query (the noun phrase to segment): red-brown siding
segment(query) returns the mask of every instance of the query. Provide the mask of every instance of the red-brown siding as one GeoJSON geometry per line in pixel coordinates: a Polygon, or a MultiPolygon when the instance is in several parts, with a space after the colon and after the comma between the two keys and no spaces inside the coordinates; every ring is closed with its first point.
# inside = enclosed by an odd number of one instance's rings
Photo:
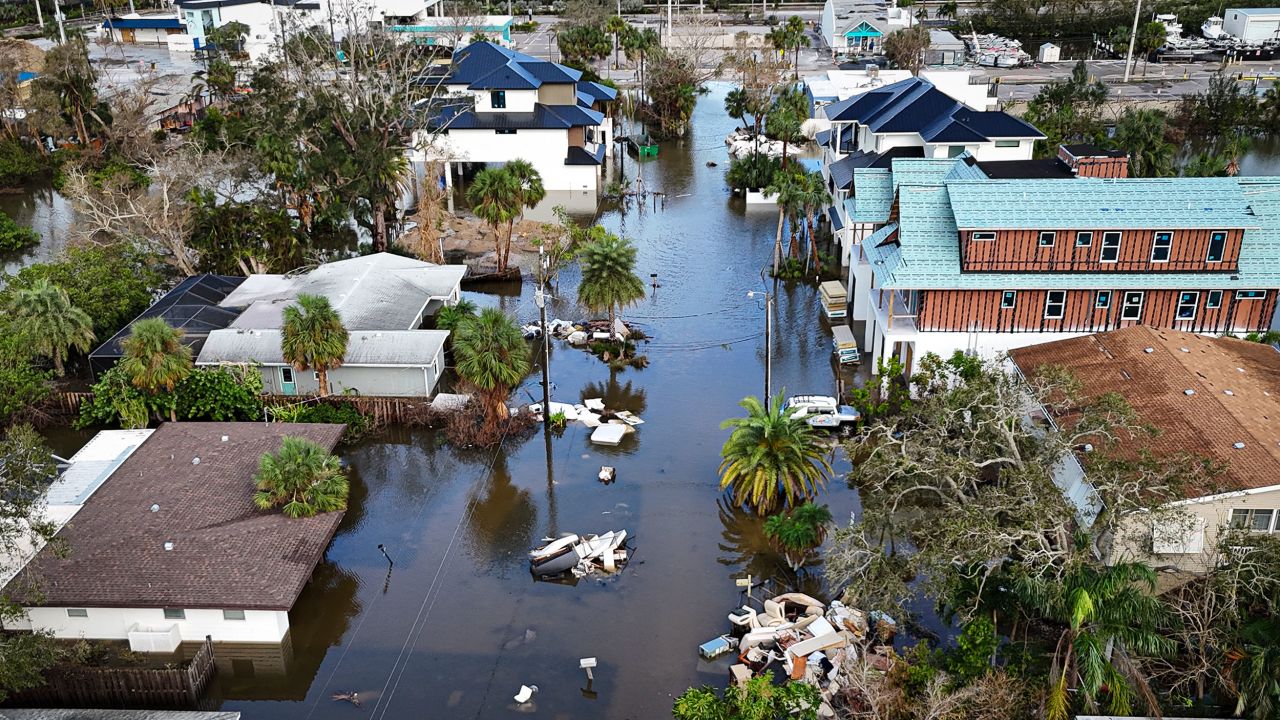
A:
{"type": "Polygon", "coordinates": [[[1146,290],[1144,294],[1140,318],[1136,320],[1120,320],[1125,290],[1114,289],[1108,308],[1095,308],[1096,290],[1068,290],[1062,319],[1044,318],[1048,290],[1018,290],[1014,308],[1000,308],[1004,291],[994,290],[973,291],[947,290],[920,291],[921,300],[916,319],[917,328],[922,331],[1067,332],[1097,332],[1141,324],[1193,332],[1250,332],[1267,330],[1276,307],[1277,290],[1267,290],[1260,299],[1238,299],[1234,290],[1223,290],[1219,309],[1206,308],[1210,290],[1200,290],[1194,319],[1176,320],[1179,297],[1184,290],[1146,290]]]}
{"type": "Polygon", "coordinates": [[[1112,231],[1094,230],[1090,245],[1077,247],[1076,240],[1077,231],[1090,231],[1086,228],[1066,229],[1044,228],[1056,233],[1053,246],[1042,247],[1038,243],[1041,230],[996,230],[994,240],[972,240],[972,230],[960,231],[961,271],[994,272],[1080,272],[1099,271],[1122,272],[1168,272],[1211,271],[1234,272],[1237,268],[1243,234],[1242,229],[1196,230],[1167,230],[1173,234],[1168,262],[1151,263],[1153,243],[1156,230],[1134,230],[1122,231],[1117,262],[1100,262],[1103,234],[1112,231]],[[1206,259],[1212,232],[1226,232],[1226,241],[1221,262],[1207,263],[1206,259]]]}

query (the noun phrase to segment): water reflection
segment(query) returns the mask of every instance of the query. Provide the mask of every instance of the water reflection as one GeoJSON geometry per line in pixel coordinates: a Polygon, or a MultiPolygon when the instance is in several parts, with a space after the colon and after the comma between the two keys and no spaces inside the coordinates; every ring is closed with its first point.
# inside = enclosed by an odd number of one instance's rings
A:
{"type": "Polygon", "coordinates": [[[635,386],[633,380],[629,379],[624,383],[619,383],[617,377],[618,372],[611,370],[609,380],[605,382],[598,382],[586,383],[581,392],[581,398],[585,400],[591,398],[602,398],[607,409],[613,411],[627,411],[642,416],[647,409],[646,391],[643,387],[635,386]]]}
{"type": "Polygon", "coordinates": [[[779,592],[800,591],[821,599],[823,590],[820,553],[814,551],[808,554],[806,566],[798,573],[793,572],[783,556],[777,550],[764,533],[765,518],[722,497],[717,503],[719,518],[722,526],[721,537],[718,547],[722,554],[717,559],[720,564],[739,568],[741,573],[751,575],[754,581],[766,581],[766,587],[779,592]]]}
{"type": "Polygon", "coordinates": [[[528,490],[514,486],[505,456],[499,455],[491,474],[483,486],[482,494],[469,500],[467,510],[470,521],[471,539],[468,545],[472,557],[476,562],[502,572],[522,563],[525,554],[531,546],[532,534],[537,512],[528,490]]]}

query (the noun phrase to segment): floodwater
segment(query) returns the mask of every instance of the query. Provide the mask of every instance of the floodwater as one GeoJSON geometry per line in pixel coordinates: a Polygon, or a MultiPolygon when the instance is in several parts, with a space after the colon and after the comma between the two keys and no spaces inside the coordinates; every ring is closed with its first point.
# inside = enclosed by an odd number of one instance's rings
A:
{"type": "MultiPolygon", "coordinates": [[[[540,430],[490,451],[457,450],[430,431],[391,431],[342,450],[353,470],[351,507],[318,572],[293,610],[289,647],[237,661],[214,681],[209,705],[253,716],[304,720],[383,717],[502,718],[521,712],[544,718],[656,718],[669,716],[673,697],[695,684],[725,685],[729,660],[700,662],[696,646],[729,630],[725,614],[743,601],[736,577],[792,579],[761,534],[761,519],[726,504],[716,482],[723,420],[740,414],[739,399],[762,392],[765,352],[763,303],[746,295],[766,288],[759,271],[770,256],[776,217],[771,211],[746,211],[731,199],[722,179],[727,163],[722,139],[733,124],[722,113],[725,85],[716,85],[698,104],[691,138],[662,145],[660,157],[641,165],[646,187],[666,193],[665,206],[606,210],[599,222],[636,241],[639,274],[658,283],[645,300],[624,313],[652,338],[643,347],[651,366],[617,373],[585,353],[553,340],[551,368],[554,400],[572,402],[593,396],[641,415],[646,422],[617,448],[594,446],[578,424],[546,443],[540,430]],[[527,569],[526,552],[545,536],[561,532],[593,533],[621,529],[630,532],[635,550],[629,565],[615,577],[582,579],[576,586],[534,582],[527,569]],[[523,683],[539,686],[532,705],[518,709],[512,698],[523,683]],[[602,464],[617,467],[617,482],[606,487],[595,478],[602,464]],[[362,709],[331,699],[333,693],[358,691],[362,709]],[[579,659],[598,659],[589,692],[579,659]],[[379,553],[384,544],[394,567],[379,553]]],[[[778,294],[772,386],[790,393],[835,393],[838,376],[813,286],[782,286],[778,294]]],[[[843,481],[849,465],[838,451],[832,461],[838,473],[821,499],[842,524],[858,509],[857,495],[843,481]]],[[[499,306],[526,322],[537,317],[531,284],[518,294],[470,294],[479,304],[499,306]]],[[[578,273],[570,268],[555,287],[551,316],[580,317],[572,306],[578,273]]],[[[514,395],[519,403],[542,397],[536,372],[514,395]]],[[[817,564],[799,586],[822,595],[821,567],[817,564]]],[[[629,157],[628,176],[638,168],[629,157]]]]}

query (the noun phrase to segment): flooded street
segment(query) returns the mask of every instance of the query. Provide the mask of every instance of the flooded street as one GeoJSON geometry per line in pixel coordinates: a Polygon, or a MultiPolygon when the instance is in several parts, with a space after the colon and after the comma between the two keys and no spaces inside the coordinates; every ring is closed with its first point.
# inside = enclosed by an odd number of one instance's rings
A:
{"type": "MultiPolygon", "coordinates": [[[[541,431],[492,451],[457,451],[431,432],[391,432],[344,449],[353,470],[351,508],[318,573],[292,613],[291,649],[280,659],[286,673],[263,671],[270,662],[236,663],[236,671],[220,673],[212,692],[222,709],[244,711],[247,717],[298,718],[411,717],[498,718],[517,712],[512,697],[522,684],[538,685],[534,716],[552,718],[656,718],[669,716],[672,698],[693,684],[724,685],[729,659],[700,663],[696,646],[729,629],[724,615],[741,601],[733,580],[750,570],[758,579],[788,572],[761,536],[761,520],[724,505],[716,477],[723,420],[739,414],[738,400],[763,391],[763,306],[745,293],[764,289],[758,271],[770,253],[776,215],[733,206],[721,177],[727,164],[722,139],[731,128],[722,111],[723,84],[699,100],[692,138],[663,145],[660,157],[643,165],[646,186],[666,193],[666,209],[605,213],[601,223],[636,240],[639,275],[657,274],[658,289],[623,315],[650,335],[648,369],[615,372],[593,357],[553,340],[553,400],[573,402],[593,396],[637,413],[647,422],[617,448],[592,446],[586,428],[572,424],[547,447],[541,431]],[[586,579],[573,587],[532,581],[525,553],[545,535],[566,531],[593,533],[625,528],[635,539],[633,560],[618,577],[586,579]],[[579,658],[598,657],[592,693],[585,693],[579,658]],[[358,691],[364,709],[330,700],[331,693],[358,691]],[[617,466],[618,482],[605,486],[595,479],[601,465],[617,466]],[[377,545],[384,543],[395,564],[390,573],[377,545]]],[[[813,287],[797,286],[780,291],[774,347],[774,389],[832,394],[837,380],[813,287]]],[[[499,305],[527,323],[537,317],[531,284],[518,295],[469,294],[481,305],[499,305]]],[[[857,506],[856,496],[838,476],[822,499],[842,523],[857,506]]],[[[550,316],[580,317],[572,308],[577,268],[562,274],[550,316]]],[[[516,394],[518,403],[542,397],[536,372],[516,394]]],[[[834,466],[843,474],[848,462],[838,456],[834,466]]]]}

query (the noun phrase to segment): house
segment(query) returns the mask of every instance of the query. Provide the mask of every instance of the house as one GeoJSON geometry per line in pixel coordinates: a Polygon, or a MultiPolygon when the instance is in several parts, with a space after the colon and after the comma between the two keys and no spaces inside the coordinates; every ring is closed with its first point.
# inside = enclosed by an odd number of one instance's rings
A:
{"type": "Polygon", "coordinates": [[[869,55],[882,53],[883,38],[895,30],[912,26],[915,22],[908,8],[898,8],[895,3],[885,3],[872,0],[825,0],[819,27],[822,40],[831,51],[833,58],[842,55],[869,55]]]}
{"type": "Polygon", "coordinates": [[[441,82],[451,99],[429,119],[430,130],[417,133],[415,143],[429,158],[445,161],[445,179],[449,181],[454,163],[502,163],[518,158],[529,161],[539,173],[546,190],[598,190],[605,156],[612,152],[612,120],[605,114],[618,95],[615,89],[582,79],[582,72],[556,63],[540,60],[486,41],[473,43],[455,52],[453,66],[441,82]]]}
{"type": "Polygon", "coordinates": [[[90,369],[96,377],[109,370],[123,355],[122,341],[130,335],[135,324],[140,320],[157,317],[162,318],[168,325],[183,331],[183,342],[192,352],[193,357],[197,356],[211,331],[227,327],[240,315],[238,309],[220,307],[219,303],[244,281],[243,277],[204,274],[186,278],[113,336],[89,353],[90,369]]]}
{"type": "Polygon", "coordinates": [[[326,0],[174,0],[174,7],[187,32],[180,39],[187,50],[198,50],[209,44],[208,35],[210,31],[232,22],[243,23],[248,29],[244,42],[244,49],[253,61],[266,56],[277,46],[283,28],[292,31],[325,25],[328,20],[326,0]]]}
{"type": "MultiPolygon", "coordinates": [[[[1258,533],[1280,533],[1280,355],[1271,345],[1142,325],[1011,350],[1009,357],[1023,375],[1034,376],[1043,365],[1060,365],[1075,373],[1086,398],[1114,392],[1124,397],[1142,420],[1160,431],[1154,437],[1140,439],[1140,447],[1160,457],[1185,453],[1213,461],[1224,469],[1211,488],[1190,488],[1157,517],[1133,518],[1122,542],[1112,548],[1111,561],[1137,559],[1191,571],[1205,568],[1206,554],[1216,547],[1222,528],[1235,527],[1258,533]]],[[[1055,422],[1071,422],[1071,418],[1054,417],[1055,422]]]]}
{"type": "MultiPolygon", "coordinates": [[[[910,71],[883,69],[874,64],[867,64],[863,70],[829,70],[822,74],[803,77],[803,87],[810,104],[810,117],[819,120],[823,130],[829,128],[829,121],[821,109],[833,102],[839,101],[912,78],[910,71]]],[[[961,103],[975,110],[995,110],[998,104],[995,86],[990,83],[987,77],[965,70],[947,70],[933,69],[921,71],[920,77],[930,82],[939,90],[961,103]]]]}
{"type": "Polygon", "coordinates": [[[422,328],[443,306],[456,304],[460,298],[460,283],[467,267],[460,265],[436,265],[384,252],[325,264],[302,274],[259,274],[249,276],[218,303],[218,307],[235,311],[237,316],[225,328],[210,330],[196,358],[196,365],[253,364],[259,366],[267,394],[294,395],[317,391],[317,373],[299,373],[283,361],[281,344],[284,310],[303,293],[328,298],[350,335],[344,366],[328,372],[329,393],[356,392],[366,395],[426,397],[432,395],[444,368],[443,347],[449,332],[422,328]]]}
{"type": "Polygon", "coordinates": [[[109,41],[131,44],[167,44],[169,36],[185,33],[185,27],[181,19],[167,16],[144,17],[135,13],[121,17],[113,17],[103,21],[101,28],[102,35],[109,41]]]}
{"type": "Polygon", "coordinates": [[[199,642],[209,635],[217,643],[282,643],[290,631],[289,613],[323,556],[345,513],[335,512],[295,519],[253,507],[254,477],[261,455],[278,450],[285,436],[303,437],[332,452],[345,427],[336,424],[166,423],[153,431],[116,431],[100,442],[101,434],[73,458],[69,468],[49,489],[48,506],[69,553],[63,558],[51,547],[40,548],[8,584],[9,593],[21,603],[27,616],[6,629],[49,631],[57,638],[127,640],[134,651],[173,653],[183,642],[199,642]]]}
{"type": "Polygon", "coordinates": [[[1222,31],[1239,40],[1251,43],[1259,43],[1264,41],[1280,39],[1280,8],[1230,8],[1223,13],[1222,31]]]}
{"type": "Polygon", "coordinates": [[[490,15],[474,17],[426,16],[418,18],[406,18],[405,21],[387,25],[386,30],[418,44],[453,48],[462,43],[467,43],[477,35],[482,35],[488,39],[504,47],[510,47],[512,42],[511,33],[514,17],[510,15],[490,15]]]}
{"type": "Polygon", "coordinates": [[[877,359],[897,355],[912,372],[914,359],[929,351],[945,356],[957,350],[992,355],[1018,347],[1137,325],[1211,334],[1259,332],[1270,327],[1280,283],[1280,178],[1189,178],[1149,179],[1089,177],[1089,171],[1116,172],[1118,158],[1077,159],[1076,171],[1059,177],[991,178],[983,168],[1037,163],[983,163],[964,156],[947,169],[941,160],[898,158],[886,169],[856,169],[851,211],[858,233],[874,230],[857,244],[850,276],[851,319],[864,322],[863,349],[877,359]]]}
{"type": "MultiPolygon", "coordinates": [[[[855,174],[860,170],[887,171],[896,159],[913,157],[944,160],[965,155],[982,160],[1030,160],[1036,140],[1045,138],[1036,128],[1004,112],[987,109],[987,85],[971,85],[968,72],[937,74],[944,84],[941,88],[930,79],[912,77],[886,85],[862,89],[815,111],[830,125],[814,138],[823,149],[823,174],[834,202],[828,213],[836,239],[842,245],[842,264],[851,263],[853,248],[872,226],[851,213],[855,174]]],[[[954,163],[940,162],[933,167],[950,169],[954,163]]]]}

